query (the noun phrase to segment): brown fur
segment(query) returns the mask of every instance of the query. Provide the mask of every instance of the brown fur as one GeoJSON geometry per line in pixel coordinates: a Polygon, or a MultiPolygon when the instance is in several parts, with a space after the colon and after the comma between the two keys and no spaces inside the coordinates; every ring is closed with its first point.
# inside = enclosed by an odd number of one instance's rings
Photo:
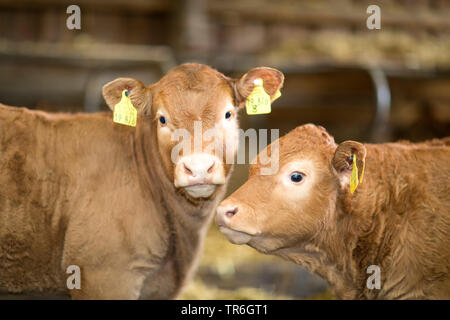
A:
{"type": "MultiPolygon", "coordinates": [[[[144,298],[163,299],[176,297],[193,272],[207,227],[218,201],[223,197],[226,185],[219,185],[214,195],[207,199],[193,200],[173,185],[173,164],[166,161],[172,146],[158,144],[156,111],[163,105],[174,121],[171,126],[190,128],[193,120],[203,121],[206,128],[212,126],[216,118],[222,117],[216,106],[225,99],[234,100],[237,80],[230,79],[205,65],[187,64],[175,68],[157,83],[148,87],[134,79],[118,79],[104,86],[104,96],[111,109],[117,103],[124,88],[129,90],[131,99],[139,114],[136,128],[113,124],[111,113],[87,114],[54,114],[0,105],[0,290],[15,293],[47,293],[68,294],[77,299],[115,299],[144,298]],[[81,269],[81,290],[66,290],[66,267],[77,264],[81,269]]],[[[231,166],[226,166],[227,180],[231,172],[231,166]]],[[[266,68],[270,74],[273,69],[266,68]]]]}
{"type": "Polygon", "coordinates": [[[450,149],[449,138],[415,144],[409,143],[363,144],[348,140],[336,146],[333,139],[323,128],[305,124],[280,139],[280,171],[272,176],[260,176],[258,165],[252,166],[249,180],[233,194],[220,204],[224,207],[235,207],[240,210],[228,221],[228,228],[252,234],[249,245],[264,253],[274,254],[302,265],[326,279],[332,287],[339,298],[352,299],[450,299],[450,149]],[[307,159],[312,162],[315,179],[310,192],[299,201],[291,200],[308,184],[308,174],[303,182],[287,191],[280,183],[282,176],[290,173],[283,171],[283,166],[293,161],[307,159]],[[352,165],[350,155],[356,153],[360,171],[364,156],[366,164],[364,179],[352,195],[349,189],[348,179],[352,165]],[[369,265],[378,265],[381,269],[381,289],[367,289],[366,282],[369,276],[366,272],[369,265]]]}

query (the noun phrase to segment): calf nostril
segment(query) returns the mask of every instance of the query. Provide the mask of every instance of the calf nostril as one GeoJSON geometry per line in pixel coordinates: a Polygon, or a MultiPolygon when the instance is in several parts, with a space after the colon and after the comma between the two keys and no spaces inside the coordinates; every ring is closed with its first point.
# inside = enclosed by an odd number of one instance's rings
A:
{"type": "Polygon", "coordinates": [[[211,173],[215,165],[215,163],[214,163],[208,168],[207,173],[211,173]]]}
{"type": "Polygon", "coordinates": [[[226,216],[228,217],[232,217],[238,212],[238,208],[236,207],[233,209],[227,210],[226,212],[226,216]]]}

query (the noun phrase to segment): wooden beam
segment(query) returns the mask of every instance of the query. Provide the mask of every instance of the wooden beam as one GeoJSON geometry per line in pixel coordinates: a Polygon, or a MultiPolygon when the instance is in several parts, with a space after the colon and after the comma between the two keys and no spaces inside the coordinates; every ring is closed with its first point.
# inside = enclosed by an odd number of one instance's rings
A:
{"type": "MultiPolygon", "coordinates": [[[[362,28],[366,28],[366,19],[368,16],[364,6],[358,6],[357,9],[345,10],[335,10],[325,7],[325,10],[315,10],[299,5],[287,5],[282,3],[266,2],[255,5],[252,3],[229,1],[211,1],[209,4],[209,10],[211,14],[225,17],[233,14],[239,17],[243,20],[261,20],[272,23],[279,22],[301,25],[336,26],[336,25],[343,26],[347,25],[352,26],[358,26],[362,28]]],[[[445,30],[450,29],[450,19],[448,19],[448,11],[441,12],[436,10],[434,13],[423,14],[416,11],[408,11],[405,5],[405,9],[402,14],[391,12],[382,11],[382,27],[399,27],[409,29],[422,29],[445,30]]]]}
{"type": "MultiPolygon", "coordinates": [[[[125,0],[127,1],[119,0],[98,0],[94,1],[90,0],[79,0],[75,2],[83,10],[87,9],[90,10],[94,9],[98,11],[112,11],[123,10],[127,12],[134,11],[138,11],[143,13],[154,12],[166,12],[172,9],[172,2],[169,0],[125,0]]],[[[38,9],[59,8],[64,9],[73,4],[74,1],[68,0],[19,0],[21,1],[13,0],[0,0],[0,8],[7,9],[38,9]]]]}

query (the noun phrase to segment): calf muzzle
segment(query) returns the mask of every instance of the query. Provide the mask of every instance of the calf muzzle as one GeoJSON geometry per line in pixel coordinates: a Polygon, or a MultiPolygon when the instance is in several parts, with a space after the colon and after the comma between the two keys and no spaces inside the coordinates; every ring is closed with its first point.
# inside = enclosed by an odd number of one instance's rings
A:
{"type": "Polygon", "coordinates": [[[225,205],[217,207],[216,223],[223,234],[227,237],[229,241],[235,244],[246,244],[252,239],[252,235],[243,231],[233,229],[231,220],[237,215],[239,214],[239,208],[236,206],[228,206],[225,205]]]}
{"type": "Polygon", "coordinates": [[[225,177],[223,164],[218,158],[212,155],[200,153],[182,157],[177,163],[175,170],[175,176],[174,183],[176,187],[184,188],[189,195],[195,198],[208,198],[213,194],[217,185],[225,184],[225,177]]]}

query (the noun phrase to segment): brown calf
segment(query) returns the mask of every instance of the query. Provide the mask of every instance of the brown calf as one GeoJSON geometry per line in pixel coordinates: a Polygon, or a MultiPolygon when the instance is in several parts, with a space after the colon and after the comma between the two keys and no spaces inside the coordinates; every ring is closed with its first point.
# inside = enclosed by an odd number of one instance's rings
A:
{"type": "MultiPolygon", "coordinates": [[[[405,143],[363,144],[348,140],[336,146],[333,138],[321,126],[305,125],[297,128],[279,140],[279,170],[275,175],[267,176],[260,175],[260,165],[252,165],[249,179],[242,187],[221,203],[217,210],[216,223],[232,243],[247,244],[264,253],[277,255],[304,266],[327,280],[339,298],[352,299],[450,299],[450,138],[415,144],[405,143]],[[365,162],[365,173],[362,181],[352,195],[349,186],[354,156],[360,173],[365,162]],[[375,272],[380,271],[380,288],[376,288],[375,272]]],[[[273,152],[274,144],[268,147],[269,152],[273,152]]]]}
{"type": "MultiPolygon", "coordinates": [[[[279,71],[268,68],[254,68],[237,80],[229,78],[205,65],[186,64],[176,67],[155,84],[147,86],[137,80],[121,78],[106,84],[103,89],[104,98],[111,109],[118,103],[124,90],[128,90],[130,99],[138,113],[136,128],[113,123],[111,113],[87,114],[54,114],[0,105],[0,291],[19,293],[41,292],[70,294],[72,298],[175,298],[192,272],[208,225],[218,202],[223,196],[232,166],[207,149],[208,142],[204,141],[202,148],[190,152],[183,149],[174,161],[171,152],[178,141],[172,139],[177,130],[192,133],[195,121],[201,123],[204,130],[214,127],[225,136],[237,136],[238,127],[236,113],[252,90],[255,78],[263,78],[266,90],[272,97],[283,84],[283,76],[279,71]],[[66,286],[67,268],[73,265],[81,269],[81,288],[68,291],[66,286]]],[[[237,148],[237,139],[231,139],[223,148],[234,154],[237,148]]]]}

